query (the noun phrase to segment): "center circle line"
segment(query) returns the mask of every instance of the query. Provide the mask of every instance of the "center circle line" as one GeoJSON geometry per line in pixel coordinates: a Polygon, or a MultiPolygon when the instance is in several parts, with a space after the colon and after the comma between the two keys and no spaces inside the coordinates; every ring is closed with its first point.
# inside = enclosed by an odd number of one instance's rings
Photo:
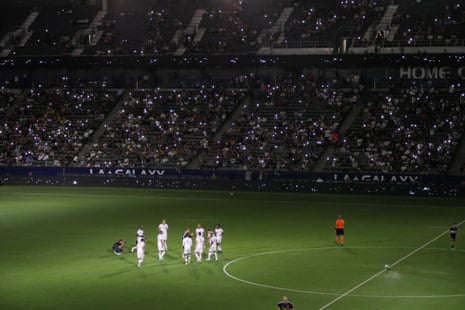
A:
{"type": "MultiPolygon", "coordinates": [[[[229,266],[240,261],[255,257],[261,256],[295,252],[312,251],[316,250],[339,249],[336,247],[332,246],[330,247],[321,247],[301,248],[264,252],[240,257],[227,262],[223,267],[223,273],[228,277],[234,280],[253,286],[277,290],[300,293],[317,295],[340,296],[340,293],[325,292],[308,290],[303,290],[281,287],[259,283],[243,279],[233,275],[227,270],[229,266]]],[[[410,298],[414,299],[429,298],[442,298],[465,297],[465,293],[461,294],[433,295],[377,295],[355,294],[351,294],[346,297],[378,298],[403,298],[407,299],[410,298]]],[[[412,249],[415,247],[365,247],[362,246],[358,247],[350,247],[350,249],[412,249]]],[[[450,249],[440,248],[424,248],[423,251],[450,251],[450,249]]],[[[465,250],[456,250],[456,252],[465,252],[465,250]]]]}

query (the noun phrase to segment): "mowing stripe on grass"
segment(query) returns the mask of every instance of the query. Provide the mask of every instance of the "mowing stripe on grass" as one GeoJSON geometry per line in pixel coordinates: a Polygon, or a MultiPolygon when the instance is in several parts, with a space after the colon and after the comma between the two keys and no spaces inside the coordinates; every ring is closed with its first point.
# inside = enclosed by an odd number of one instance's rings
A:
{"type": "MultiPolygon", "coordinates": [[[[363,286],[379,276],[380,275],[387,271],[384,269],[379,272],[373,275],[369,278],[362,282],[358,284],[344,293],[323,306],[318,309],[320,310],[325,309],[347,296],[359,288],[363,286]]],[[[434,238],[422,245],[406,255],[391,264],[391,268],[396,265],[415,254],[421,250],[437,240],[449,232],[449,230],[446,230],[434,238]]],[[[465,223],[465,219],[456,225],[459,226],[465,223]]]]}
{"type": "Polygon", "coordinates": [[[155,199],[190,200],[213,201],[225,200],[223,198],[209,198],[187,197],[160,196],[136,195],[138,196],[132,195],[118,195],[96,194],[80,194],[58,193],[34,193],[12,192],[4,192],[2,193],[13,195],[18,195],[22,196],[26,195],[31,196],[41,196],[60,197],[83,198],[116,198],[139,199],[155,199]]]}

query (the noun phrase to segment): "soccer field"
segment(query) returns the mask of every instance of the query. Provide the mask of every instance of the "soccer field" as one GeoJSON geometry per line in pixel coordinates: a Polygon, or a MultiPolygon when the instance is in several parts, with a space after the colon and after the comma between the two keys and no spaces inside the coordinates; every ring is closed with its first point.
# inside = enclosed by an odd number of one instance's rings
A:
{"type": "Polygon", "coordinates": [[[465,237],[461,232],[465,218],[464,199],[306,194],[263,193],[206,191],[158,190],[64,187],[20,187],[2,186],[0,190],[0,233],[3,245],[0,254],[0,309],[274,309],[283,295],[287,295],[297,309],[465,309],[465,237]],[[181,257],[181,234],[187,226],[193,231],[197,223],[212,229],[218,222],[224,227],[223,249],[218,262],[194,262],[186,267],[181,257]],[[157,226],[164,217],[169,224],[168,253],[164,262],[159,262],[155,245],[157,226]],[[144,225],[147,239],[146,256],[142,269],[138,269],[136,255],[128,250],[135,244],[136,231],[140,223],[144,225]],[[344,248],[334,245],[334,223],[338,214],[343,214],[346,224],[346,239],[344,248]],[[456,251],[451,250],[447,231],[452,222],[460,223],[456,251]],[[111,245],[121,237],[128,242],[122,257],[112,254],[111,245]],[[392,265],[391,270],[384,270],[384,264],[392,265]]]}

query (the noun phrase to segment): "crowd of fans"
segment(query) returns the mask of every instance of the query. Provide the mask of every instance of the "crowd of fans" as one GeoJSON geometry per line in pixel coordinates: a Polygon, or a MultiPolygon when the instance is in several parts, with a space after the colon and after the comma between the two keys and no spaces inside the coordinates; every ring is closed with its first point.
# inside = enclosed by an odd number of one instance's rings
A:
{"type": "Polygon", "coordinates": [[[1,128],[0,161],[2,165],[80,166],[110,168],[119,167],[144,167],[259,170],[264,171],[312,171],[325,154],[330,154],[326,159],[326,170],[367,171],[379,173],[407,172],[446,173],[452,162],[465,128],[465,93],[460,85],[454,85],[447,89],[436,89],[431,85],[421,85],[378,91],[364,89],[355,75],[347,79],[315,80],[311,73],[282,73],[272,81],[250,75],[238,76],[236,84],[247,88],[226,89],[215,85],[193,88],[132,90],[128,91],[55,88],[43,89],[39,88],[14,92],[3,87],[0,92],[0,114],[4,120],[1,128]],[[345,121],[347,129],[340,133],[341,126],[345,121]]]}
{"type": "Polygon", "coordinates": [[[109,112],[117,100],[118,94],[114,92],[79,89],[31,89],[26,94],[22,94],[19,98],[7,99],[14,104],[10,109],[14,109],[4,121],[1,128],[0,162],[4,165],[70,166],[77,163],[77,157],[83,146],[87,143],[89,138],[100,125],[104,118],[109,112]]]}
{"type": "Polygon", "coordinates": [[[387,173],[398,172],[437,173],[446,173],[452,160],[465,127],[465,95],[455,87],[451,87],[448,91],[438,90],[431,86],[424,86],[412,85],[411,87],[387,92],[371,92],[367,94],[368,102],[341,141],[333,156],[327,159],[328,169],[345,169],[349,171],[367,171],[387,173]]]}
{"type": "Polygon", "coordinates": [[[228,129],[209,149],[200,166],[207,169],[255,169],[263,171],[309,171],[317,161],[326,147],[337,139],[338,129],[344,117],[351,107],[350,99],[333,89],[327,83],[321,84],[314,80],[311,74],[294,75],[290,73],[281,75],[272,83],[258,80],[256,88],[251,97],[249,102],[243,105],[241,112],[228,129]]]}
{"type": "Polygon", "coordinates": [[[111,122],[105,126],[105,130],[99,140],[92,144],[90,151],[85,157],[85,165],[95,167],[170,167],[183,168],[194,159],[201,150],[207,148],[213,137],[230,115],[244,99],[245,95],[244,91],[223,89],[212,86],[208,88],[204,87],[197,89],[157,89],[132,91],[124,102],[111,122]]]}
{"type": "MultiPolygon", "coordinates": [[[[189,89],[180,84],[180,88],[113,91],[102,89],[71,89],[67,87],[40,88],[14,91],[8,88],[0,88],[0,117],[4,120],[0,129],[0,165],[36,165],[106,167],[163,167],[217,169],[255,169],[263,171],[309,171],[327,154],[325,170],[369,171],[382,173],[399,172],[444,173],[448,171],[465,127],[465,93],[461,85],[452,85],[448,90],[438,89],[427,83],[379,91],[365,90],[356,74],[344,79],[315,80],[310,72],[292,73],[286,72],[271,78],[240,75],[225,88],[216,84],[189,89]],[[360,112],[348,117],[354,106],[360,107],[360,112]],[[348,129],[341,133],[341,124],[347,120],[348,129]]],[[[261,46],[273,44],[281,35],[284,46],[307,41],[334,41],[341,35],[359,39],[383,18],[387,5],[397,2],[386,0],[329,0],[321,2],[274,0],[234,0],[225,2],[151,0],[140,6],[124,3],[110,7],[105,16],[87,39],[78,43],[88,45],[83,54],[100,55],[163,55],[175,53],[181,47],[186,53],[203,54],[254,52],[261,46]],[[269,33],[283,9],[293,7],[292,13],[277,33],[269,33]],[[198,9],[204,10],[194,32],[185,32],[194,13],[198,9]],[[98,31],[102,34],[95,47],[89,45],[98,31]]],[[[416,0],[400,2],[391,24],[400,26],[393,38],[408,46],[427,40],[447,45],[455,40],[465,40],[465,7],[458,0],[416,0]]],[[[25,33],[17,32],[5,44],[12,44],[12,54],[69,54],[76,46],[76,33],[88,27],[99,9],[95,6],[63,8],[54,6],[34,8],[39,14],[29,29],[30,37],[22,48],[18,45],[25,33]]],[[[17,8],[10,14],[0,14],[6,19],[20,24],[28,15],[17,8]]],[[[2,25],[0,31],[5,36],[14,30],[2,25]]]]}

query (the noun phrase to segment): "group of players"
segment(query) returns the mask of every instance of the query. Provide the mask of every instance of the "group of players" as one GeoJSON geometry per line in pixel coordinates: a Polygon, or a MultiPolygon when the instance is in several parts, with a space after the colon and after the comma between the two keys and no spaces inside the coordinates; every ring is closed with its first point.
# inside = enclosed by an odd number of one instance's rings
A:
{"type": "MultiPolygon", "coordinates": [[[[221,225],[217,224],[214,230],[208,229],[207,231],[208,253],[206,261],[210,261],[213,256],[216,262],[218,259],[218,252],[222,252],[222,242],[224,231],[221,225]]],[[[168,234],[169,226],[164,218],[158,227],[157,241],[157,245],[159,261],[163,261],[167,251],[168,251],[168,234]]],[[[141,268],[145,258],[145,247],[147,240],[144,233],[144,228],[141,224],[136,231],[136,245],[131,248],[131,252],[137,251],[138,268],[141,268]]],[[[192,234],[189,228],[186,228],[182,236],[182,257],[186,265],[190,265],[191,261],[192,248],[194,244],[192,234]]],[[[195,232],[195,245],[194,252],[197,262],[202,262],[203,255],[205,247],[205,229],[198,223],[195,232]]],[[[113,251],[115,255],[121,255],[125,245],[125,241],[121,239],[113,244],[113,251]]]]}

